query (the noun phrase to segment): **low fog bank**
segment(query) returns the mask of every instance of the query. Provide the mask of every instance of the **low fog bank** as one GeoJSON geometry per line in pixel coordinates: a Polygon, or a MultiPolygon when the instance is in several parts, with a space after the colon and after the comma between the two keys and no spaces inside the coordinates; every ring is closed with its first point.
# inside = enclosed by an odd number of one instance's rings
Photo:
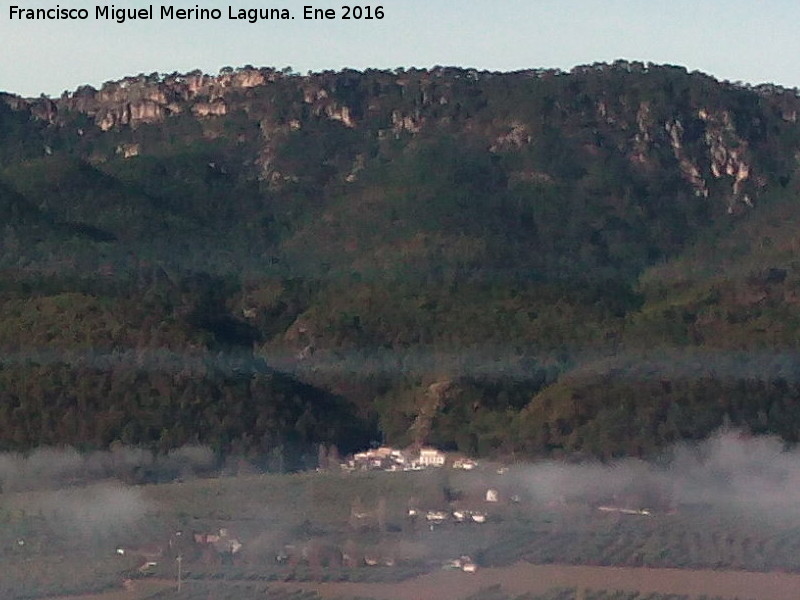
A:
{"type": "Polygon", "coordinates": [[[118,446],[110,450],[81,453],[72,448],[40,448],[28,454],[0,453],[0,491],[7,492],[54,489],[97,481],[114,479],[127,483],[161,482],[210,474],[216,471],[218,462],[212,450],[204,446],[188,446],[173,450],[165,455],[158,455],[140,448],[118,446]]]}
{"type": "Polygon", "coordinates": [[[124,531],[139,524],[151,507],[139,488],[116,483],[106,482],[89,486],[11,496],[2,504],[2,509],[6,515],[11,517],[11,522],[22,515],[37,519],[38,528],[29,529],[28,533],[52,536],[78,536],[82,539],[91,538],[102,539],[103,536],[124,531]]]}
{"type": "Polygon", "coordinates": [[[671,510],[683,505],[710,505],[756,511],[766,515],[800,517],[800,449],[789,449],[781,439],[772,436],[755,437],[741,432],[724,430],[697,444],[683,443],[674,446],[660,460],[653,463],[635,459],[624,459],[608,464],[569,464],[551,461],[521,467],[518,473],[526,489],[536,500],[546,503],[580,502],[634,509],[671,510]]]}

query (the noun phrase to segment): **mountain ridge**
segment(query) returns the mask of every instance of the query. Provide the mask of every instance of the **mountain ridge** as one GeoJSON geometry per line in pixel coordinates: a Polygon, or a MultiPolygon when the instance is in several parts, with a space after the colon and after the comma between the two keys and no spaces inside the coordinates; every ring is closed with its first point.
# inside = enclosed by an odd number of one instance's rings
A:
{"type": "MultiPolygon", "coordinates": [[[[361,443],[370,435],[399,443],[430,443],[475,454],[584,452],[601,456],[652,453],[678,438],[702,438],[725,419],[796,442],[794,373],[800,365],[766,370],[763,382],[747,370],[735,394],[707,368],[688,378],[651,365],[647,379],[616,374],[639,371],[649,353],[706,357],[717,352],[771,350],[791,356],[800,337],[791,308],[800,292],[792,224],[797,218],[798,94],[792,89],[733,85],[680,67],[621,61],[573,68],[500,73],[454,68],[325,72],[303,76],[270,68],[225,69],[218,74],[143,75],[63,94],[59,99],[0,96],[0,211],[13,216],[5,228],[0,257],[6,315],[0,346],[11,348],[13,331],[24,331],[15,348],[53,347],[67,353],[103,338],[117,351],[168,349],[250,356],[244,363],[267,361],[318,391],[305,394],[330,394],[349,403],[362,433],[303,436],[303,443],[361,443]],[[61,317],[24,318],[32,305],[61,317]],[[430,389],[447,389],[431,415],[430,389]],[[74,333],[58,332],[57,318],[66,318],[74,333]],[[114,298],[126,297],[143,307],[134,311],[114,298]],[[680,412],[695,417],[677,427],[680,412]],[[426,428],[413,427],[425,414],[426,428]]],[[[296,423],[261,444],[229,414],[231,428],[213,438],[218,448],[270,452],[296,423]]],[[[109,410],[150,418],[139,384],[109,400],[109,410]]],[[[127,442],[175,445],[203,437],[184,423],[181,434],[153,430],[127,442]]],[[[200,403],[216,411],[224,394],[237,402],[244,390],[221,376],[200,403]]],[[[7,409],[0,421],[0,438],[26,428],[23,446],[36,442],[33,426],[7,409]]],[[[25,368],[15,364],[8,377],[24,378],[25,368]]],[[[83,391],[88,403],[98,391],[83,391]]]]}

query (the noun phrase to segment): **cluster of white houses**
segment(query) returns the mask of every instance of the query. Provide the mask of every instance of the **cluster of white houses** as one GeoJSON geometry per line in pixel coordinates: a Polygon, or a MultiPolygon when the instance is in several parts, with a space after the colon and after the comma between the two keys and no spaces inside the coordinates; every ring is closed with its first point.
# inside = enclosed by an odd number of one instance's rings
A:
{"type": "Polygon", "coordinates": [[[435,510],[421,511],[415,508],[409,508],[407,513],[409,517],[414,518],[420,517],[424,515],[425,520],[434,525],[440,525],[448,522],[463,523],[472,522],[481,524],[486,522],[487,514],[482,511],[459,509],[453,511],[435,510]]]}
{"type": "Polygon", "coordinates": [[[432,467],[443,467],[446,462],[446,454],[438,449],[424,447],[418,450],[402,450],[384,446],[355,454],[352,459],[341,466],[346,469],[401,471],[420,470],[432,467]]]}
{"type": "Polygon", "coordinates": [[[475,573],[477,570],[477,565],[472,558],[466,555],[462,555],[461,557],[447,561],[443,564],[443,569],[450,569],[461,570],[467,573],[475,573]]]}

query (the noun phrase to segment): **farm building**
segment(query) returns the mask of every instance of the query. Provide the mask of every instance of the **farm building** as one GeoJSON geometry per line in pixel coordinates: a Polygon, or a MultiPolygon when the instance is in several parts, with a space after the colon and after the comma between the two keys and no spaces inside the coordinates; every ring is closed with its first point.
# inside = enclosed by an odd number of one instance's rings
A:
{"type": "Polygon", "coordinates": [[[241,542],[236,538],[232,536],[227,528],[221,528],[218,533],[194,533],[195,544],[211,546],[218,554],[228,554],[232,555],[237,553],[241,550],[242,546],[241,542]]]}

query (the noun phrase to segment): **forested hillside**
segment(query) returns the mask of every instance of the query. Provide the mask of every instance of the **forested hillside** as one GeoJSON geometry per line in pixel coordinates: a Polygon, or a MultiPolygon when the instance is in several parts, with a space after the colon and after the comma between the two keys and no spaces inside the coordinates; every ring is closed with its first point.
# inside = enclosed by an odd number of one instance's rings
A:
{"type": "Polygon", "coordinates": [[[572,69],[494,73],[452,68],[298,74],[268,68],[142,75],[37,100],[0,93],[0,349],[0,447],[6,450],[61,443],[96,449],[118,441],[166,450],[190,442],[299,467],[312,461],[319,443],[349,450],[379,439],[398,444],[429,443],[478,455],[649,455],[673,440],[701,438],[724,422],[798,441],[800,422],[800,276],[797,90],[736,85],[677,67],[619,61],[572,69]]]}

